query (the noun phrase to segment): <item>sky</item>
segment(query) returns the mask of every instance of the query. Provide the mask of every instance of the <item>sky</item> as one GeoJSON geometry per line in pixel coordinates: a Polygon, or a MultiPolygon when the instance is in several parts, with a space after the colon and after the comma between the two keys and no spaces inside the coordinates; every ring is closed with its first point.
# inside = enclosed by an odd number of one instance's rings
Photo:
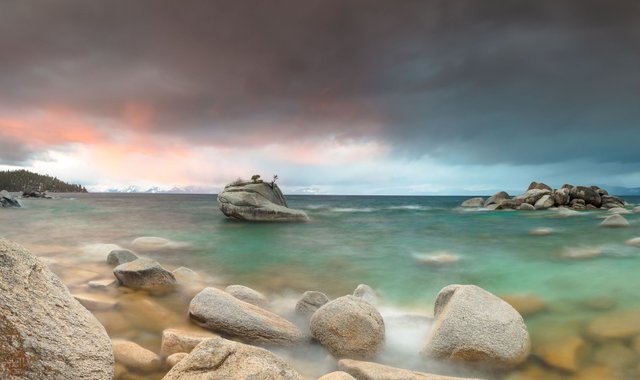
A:
{"type": "Polygon", "coordinates": [[[640,187],[640,2],[621,0],[482,0],[384,0],[180,0],[84,0],[68,1],[4,0],[0,12],[0,169],[24,168],[84,185],[94,191],[135,186],[141,189],[183,187],[214,192],[234,179],[259,174],[268,179],[277,174],[286,193],[321,194],[487,194],[499,190],[522,193],[533,179],[558,187],[564,183],[640,187]]]}

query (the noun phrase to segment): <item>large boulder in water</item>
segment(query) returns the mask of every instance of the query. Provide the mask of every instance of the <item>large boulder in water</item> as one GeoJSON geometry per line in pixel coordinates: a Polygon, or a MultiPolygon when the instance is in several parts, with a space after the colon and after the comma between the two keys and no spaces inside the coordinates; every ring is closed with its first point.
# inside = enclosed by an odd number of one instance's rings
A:
{"type": "Polygon", "coordinates": [[[310,322],[310,329],[313,336],[334,356],[340,358],[370,358],[380,351],[384,344],[385,328],[382,317],[375,307],[366,301],[358,297],[348,295],[329,302],[318,309],[313,315],[310,322]]]}
{"type": "Polygon", "coordinates": [[[476,208],[483,207],[485,202],[484,198],[478,197],[474,197],[476,198],[471,198],[466,200],[462,202],[461,207],[470,208],[476,208]]]}
{"type": "Polygon", "coordinates": [[[287,346],[308,340],[295,325],[281,317],[257,306],[240,300],[225,292],[208,286],[194,297],[189,306],[189,315],[194,322],[202,327],[218,332],[227,336],[235,337],[251,343],[287,346]]]}
{"type": "Polygon", "coordinates": [[[157,261],[141,258],[119,265],[113,269],[113,273],[123,286],[133,289],[140,290],[146,290],[152,292],[167,292],[172,290],[178,285],[174,275],[165,269],[157,261]]]}
{"type": "Polygon", "coordinates": [[[510,199],[510,198],[509,194],[503,191],[501,191],[497,193],[488,198],[484,203],[484,207],[488,207],[490,205],[495,204],[499,204],[501,200],[510,199]]]}
{"type": "Polygon", "coordinates": [[[570,195],[571,199],[580,199],[584,201],[586,205],[590,204],[596,207],[600,207],[602,204],[602,200],[600,195],[595,190],[590,187],[580,186],[576,186],[570,190],[570,195]]]}
{"type": "Polygon", "coordinates": [[[90,379],[103,380],[112,379],[114,375],[114,358],[110,340],[104,328],[91,313],[75,300],[60,280],[42,262],[20,246],[5,240],[0,240],[0,379],[90,379]]]}
{"type": "Polygon", "coordinates": [[[290,366],[278,356],[264,349],[220,338],[212,338],[199,343],[190,354],[176,364],[166,375],[162,380],[171,380],[188,379],[192,380],[221,379],[259,379],[302,380],[301,376],[290,366]]]}
{"type": "Polygon", "coordinates": [[[22,207],[19,201],[11,194],[5,190],[1,190],[3,191],[0,191],[0,207],[22,207]]]}
{"type": "Polygon", "coordinates": [[[436,300],[434,311],[434,323],[422,351],[423,355],[427,358],[473,363],[496,368],[513,368],[525,360],[530,350],[530,338],[522,317],[511,305],[494,295],[476,286],[470,285],[450,285],[441,290],[436,300]]]}
{"type": "Polygon", "coordinates": [[[256,221],[305,222],[309,220],[308,216],[302,211],[289,208],[283,195],[279,187],[274,183],[267,183],[261,182],[245,182],[233,183],[226,186],[223,191],[219,194],[217,199],[220,210],[228,217],[241,220],[256,221]]]}

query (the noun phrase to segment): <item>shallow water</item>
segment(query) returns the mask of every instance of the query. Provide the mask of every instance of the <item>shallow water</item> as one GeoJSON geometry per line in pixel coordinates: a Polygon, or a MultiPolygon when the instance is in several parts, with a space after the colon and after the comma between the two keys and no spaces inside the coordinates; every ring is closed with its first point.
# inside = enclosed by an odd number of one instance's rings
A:
{"type": "MultiPolygon", "coordinates": [[[[625,240],[640,236],[640,214],[625,215],[632,225],[626,228],[608,229],[597,226],[608,213],[600,210],[567,214],[559,211],[520,212],[516,211],[493,212],[461,209],[457,207],[465,198],[457,197],[289,196],[290,207],[304,209],[312,220],[305,224],[250,224],[227,220],[219,211],[213,195],[74,194],[50,200],[23,199],[24,209],[0,209],[0,235],[24,245],[37,255],[45,257],[73,292],[86,292],[88,277],[105,278],[110,276],[110,268],[103,263],[107,253],[116,246],[128,248],[158,260],[169,269],[184,265],[204,274],[203,283],[220,286],[243,284],[257,289],[286,304],[306,290],[320,290],[333,297],[351,293],[359,283],[366,283],[379,291],[384,308],[429,314],[438,291],[445,286],[454,283],[478,285],[498,295],[535,294],[547,303],[547,311],[525,318],[535,342],[544,339],[544,332],[559,329],[580,334],[584,325],[598,316],[619,308],[640,308],[639,278],[640,248],[626,245],[625,240]],[[142,247],[131,243],[143,235],[170,239],[166,246],[142,247]]],[[[111,290],[110,296],[126,299],[120,312],[98,312],[100,320],[116,322],[118,313],[127,315],[126,323],[108,328],[158,351],[158,330],[175,325],[189,325],[186,315],[187,298],[176,296],[148,301],[159,305],[156,314],[166,313],[165,322],[144,323],[131,320],[135,296],[145,300],[144,295],[122,294],[122,290],[111,290]]],[[[636,360],[617,369],[620,378],[636,378],[636,360]]],[[[640,203],[640,198],[628,197],[630,203],[640,203]]],[[[552,371],[556,376],[567,377],[566,373],[552,371]]]]}

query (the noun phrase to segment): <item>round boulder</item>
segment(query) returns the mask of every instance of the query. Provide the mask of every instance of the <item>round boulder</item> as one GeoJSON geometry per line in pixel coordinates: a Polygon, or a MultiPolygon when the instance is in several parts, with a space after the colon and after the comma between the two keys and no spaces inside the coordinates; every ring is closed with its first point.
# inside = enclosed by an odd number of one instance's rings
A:
{"type": "Polygon", "coordinates": [[[485,201],[483,198],[477,197],[475,198],[468,199],[462,202],[461,207],[470,208],[476,208],[483,207],[485,201]]]}
{"type": "Polygon", "coordinates": [[[295,306],[295,310],[298,314],[305,315],[310,315],[314,313],[322,306],[328,302],[329,302],[329,299],[324,293],[316,291],[306,291],[298,301],[295,306]]]}
{"type": "Polygon", "coordinates": [[[625,227],[629,226],[629,222],[622,216],[618,214],[613,214],[604,219],[605,220],[600,223],[600,226],[605,227],[625,227]]]}
{"type": "Polygon", "coordinates": [[[434,311],[435,320],[422,351],[423,356],[427,358],[480,364],[497,368],[513,368],[525,360],[530,350],[530,338],[522,317],[513,307],[503,300],[477,286],[469,285],[450,285],[441,290],[436,300],[434,311]]]}
{"type": "Polygon", "coordinates": [[[576,186],[570,190],[570,195],[571,199],[579,199],[584,200],[585,204],[590,204],[596,207],[600,207],[602,204],[602,200],[600,195],[596,191],[589,187],[581,186],[576,186]]]}
{"type": "Polygon", "coordinates": [[[230,285],[225,288],[225,291],[238,299],[258,306],[263,306],[268,303],[267,298],[261,293],[255,290],[245,286],[241,285],[230,285]]]}
{"type": "Polygon", "coordinates": [[[148,373],[156,371],[160,369],[161,365],[160,357],[151,351],[148,350],[133,342],[122,340],[113,340],[113,349],[116,362],[121,364],[130,369],[137,372],[148,373]]]}
{"type": "Polygon", "coordinates": [[[374,306],[360,298],[348,295],[329,302],[316,311],[313,315],[310,322],[311,333],[334,357],[343,358],[371,358],[383,347],[385,334],[385,326],[381,315],[374,306]]]}
{"type": "Polygon", "coordinates": [[[117,249],[110,252],[107,257],[107,264],[115,266],[134,261],[138,259],[138,256],[133,252],[129,250],[125,249],[117,249]]]}
{"type": "Polygon", "coordinates": [[[114,358],[110,340],[104,328],[89,311],[74,299],[58,277],[49,270],[47,266],[19,245],[0,238],[0,379],[78,379],[97,380],[112,379],[114,375],[114,358]]]}
{"type": "Polygon", "coordinates": [[[118,266],[113,270],[115,277],[119,280],[121,284],[132,289],[146,290],[154,292],[166,292],[174,289],[177,284],[176,280],[173,274],[165,269],[156,261],[148,259],[138,259],[131,262],[125,263],[118,266]]]}

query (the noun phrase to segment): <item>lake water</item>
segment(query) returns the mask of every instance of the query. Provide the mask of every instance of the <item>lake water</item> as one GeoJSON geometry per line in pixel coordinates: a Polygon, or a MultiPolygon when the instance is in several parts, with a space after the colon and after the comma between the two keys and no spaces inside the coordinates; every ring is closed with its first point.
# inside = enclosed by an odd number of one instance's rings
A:
{"type": "MultiPolygon", "coordinates": [[[[0,236],[16,241],[47,260],[73,292],[86,292],[86,279],[109,277],[111,269],[103,263],[107,253],[116,246],[131,249],[159,261],[168,268],[186,266],[203,274],[203,281],[216,286],[243,284],[259,290],[275,300],[293,300],[306,290],[320,290],[332,297],[350,294],[358,284],[365,283],[376,289],[382,302],[381,309],[429,314],[438,291],[448,284],[475,284],[497,295],[534,295],[544,301],[547,310],[525,318],[535,343],[559,332],[580,335],[589,321],[619,309],[640,309],[640,247],[624,244],[629,239],[640,236],[640,214],[625,215],[631,226],[624,228],[603,228],[598,225],[608,213],[600,210],[571,213],[560,211],[507,211],[497,212],[462,209],[457,206],[467,197],[351,196],[288,196],[289,206],[306,211],[312,222],[301,224],[252,224],[228,220],[218,210],[215,195],[107,194],[63,194],[54,199],[23,199],[24,209],[0,209],[0,236]],[[136,246],[132,241],[145,235],[170,239],[169,244],[159,247],[136,246]]],[[[107,329],[157,350],[157,332],[170,323],[187,323],[185,301],[166,299],[161,306],[178,317],[154,322],[151,327],[129,321],[129,328],[140,331],[118,330],[106,323],[107,329]]],[[[627,351],[635,352],[635,360],[619,364],[607,363],[604,344],[589,342],[591,350],[581,361],[586,369],[604,366],[616,371],[618,378],[637,378],[638,353],[633,350],[633,342],[619,341],[627,351]]],[[[559,378],[568,378],[569,373],[550,369],[534,360],[531,365],[559,378]]],[[[627,197],[629,204],[640,203],[640,197],[627,197]]],[[[101,321],[115,317],[115,313],[101,315],[101,321]]],[[[532,371],[527,367],[520,372],[523,379],[532,371]]]]}

